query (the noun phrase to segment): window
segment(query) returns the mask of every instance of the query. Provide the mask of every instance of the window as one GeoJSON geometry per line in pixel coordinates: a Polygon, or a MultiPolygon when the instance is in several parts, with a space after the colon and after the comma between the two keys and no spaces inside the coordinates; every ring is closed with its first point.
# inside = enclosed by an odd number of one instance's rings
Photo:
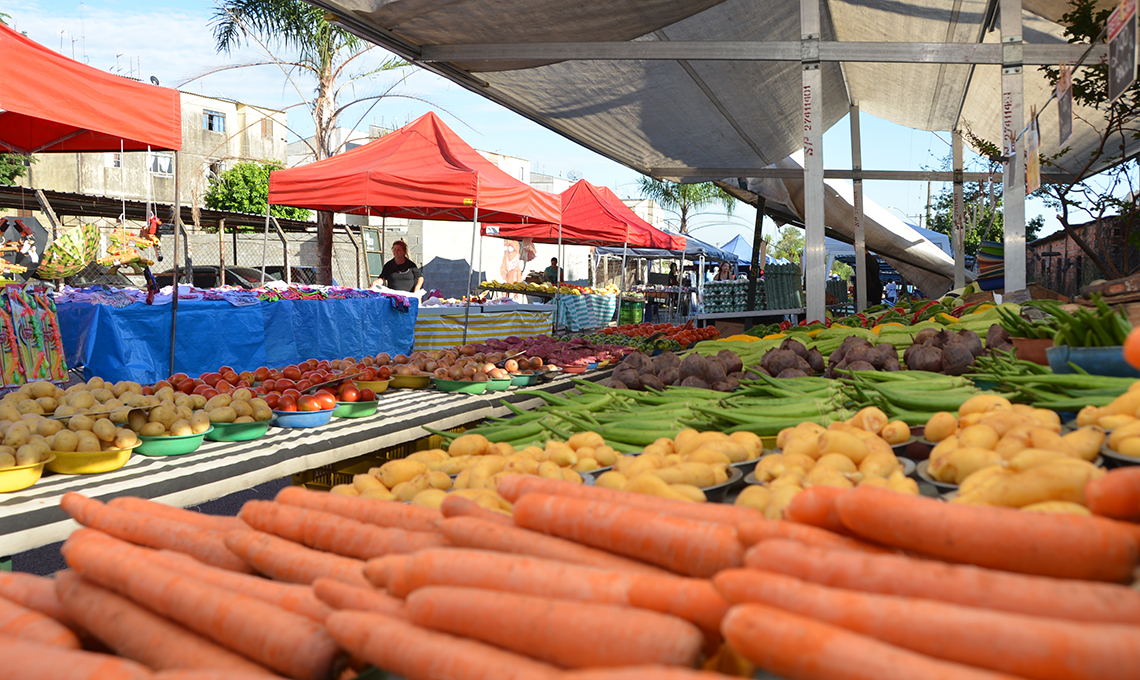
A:
{"type": "Polygon", "coordinates": [[[118,168],[122,167],[122,157],[120,153],[116,152],[109,152],[105,154],[105,167],[112,168],[118,168]]]}
{"type": "Polygon", "coordinates": [[[203,130],[225,133],[225,114],[208,110],[204,110],[203,115],[203,130]]]}
{"type": "Polygon", "coordinates": [[[261,121],[261,137],[265,139],[270,139],[273,135],[273,121],[269,118],[263,118],[261,121]]]}
{"type": "Polygon", "coordinates": [[[169,153],[148,153],[147,160],[147,167],[150,172],[154,174],[165,175],[173,175],[173,155],[169,153]]]}
{"type": "Polygon", "coordinates": [[[207,179],[214,178],[219,178],[223,171],[223,166],[221,161],[212,161],[208,164],[207,179]]]}

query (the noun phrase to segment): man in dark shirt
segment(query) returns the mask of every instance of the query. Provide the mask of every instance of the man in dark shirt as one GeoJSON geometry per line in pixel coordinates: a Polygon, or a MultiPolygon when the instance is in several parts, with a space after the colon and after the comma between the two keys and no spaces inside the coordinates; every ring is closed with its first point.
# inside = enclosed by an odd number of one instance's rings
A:
{"type": "Polygon", "coordinates": [[[387,288],[414,293],[419,291],[423,285],[424,279],[421,269],[412,261],[407,258],[407,244],[402,240],[397,240],[392,247],[394,257],[385,264],[378,278],[387,288]]]}

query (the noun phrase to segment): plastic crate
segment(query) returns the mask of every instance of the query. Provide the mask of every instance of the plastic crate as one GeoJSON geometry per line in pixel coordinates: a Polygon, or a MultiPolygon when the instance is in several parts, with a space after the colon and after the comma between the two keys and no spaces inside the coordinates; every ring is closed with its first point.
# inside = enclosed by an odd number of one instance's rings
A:
{"type": "Polygon", "coordinates": [[[644,304],[640,302],[630,301],[622,301],[620,304],[619,321],[619,325],[642,323],[644,315],[644,304]]]}

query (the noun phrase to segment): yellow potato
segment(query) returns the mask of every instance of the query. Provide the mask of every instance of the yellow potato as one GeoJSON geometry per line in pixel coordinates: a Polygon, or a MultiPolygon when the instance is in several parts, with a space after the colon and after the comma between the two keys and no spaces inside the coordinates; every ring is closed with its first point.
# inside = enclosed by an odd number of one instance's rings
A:
{"type": "Polygon", "coordinates": [[[234,419],[233,423],[250,423],[255,422],[254,418],[251,416],[240,416],[234,419]]]}
{"type": "Polygon", "coordinates": [[[880,436],[889,444],[900,444],[908,441],[911,436],[911,432],[910,428],[905,422],[896,420],[887,423],[880,432],[880,436]]]}
{"type": "Polygon", "coordinates": [[[76,391],[69,400],[68,405],[78,408],[90,409],[95,403],[95,399],[90,393],[82,391],[76,391]]]}
{"type": "Polygon", "coordinates": [[[854,462],[848,457],[839,453],[830,453],[821,457],[813,470],[820,467],[829,467],[843,473],[855,473],[858,469],[854,462]]]}
{"type": "Polygon", "coordinates": [[[1022,507],[1022,510],[1028,512],[1036,512],[1083,515],[1090,516],[1092,513],[1085,507],[1077,503],[1065,501],[1044,501],[1046,502],[1036,503],[1022,507]]]}
{"type": "MultiPolygon", "coordinates": [[[[359,497],[379,500],[392,501],[396,499],[388,489],[381,486],[382,487],[369,489],[363,492],[359,492],[359,497]]],[[[350,485],[343,485],[354,491],[356,489],[350,485]]]]}
{"type": "Polygon", "coordinates": [[[653,474],[643,474],[628,480],[624,490],[626,491],[691,502],[692,500],[671,488],[665,481],[653,474]]]}
{"type": "Polygon", "coordinates": [[[154,392],[154,396],[163,401],[172,401],[175,399],[177,392],[171,387],[164,387],[154,392]]]}
{"type": "Polygon", "coordinates": [[[734,501],[734,505],[752,508],[761,512],[766,510],[772,495],[772,491],[761,485],[748,485],[742,490],[734,501]]]}
{"type": "Polygon", "coordinates": [[[453,440],[449,446],[448,451],[452,456],[475,455],[485,455],[490,453],[490,443],[484,436],[477,434],[466,434],[460,436],[453,440]]]}
{"type": "Polygon", "coordinates": [[[36,403],[39,404],[44,414],[52,414],[58,407],[58,403],[53,397],[43,397],[36,400],[36,403]]]}
{"type": "Polygon", "coordinates": [[[94,422],[92,430],[97,437],[101,440],[107,442],[113,441],[119,428],[106,419],[101,419],[94,422]]]}
{"type": "Polygon", "coordinates": [[[3,445],[12,447],[17,449],[27,443],[29,437],[31,432],[30,428],[24,423],[17,423],[8,428],[4,436],[3,445]]]}
{"type": "Polygon", "coordinates": [[[973,493],[983,486],[995,482],[994,478],[1006,475],[1012,475],[1014,471],[1001,465],[990,465],[977,470],[968,476],[959,484],[958,496],[966,496],[973,493]]]}
{"type": "Polygon", "coordinates": [[[43,381],[37,381],[26,384],[34,398],[47,397],[54,395],[56,386],[49,382],[43,381]]]}
{"type": "Polygon", "coordinates": [[[1007,399],[998,395],[982,394],[970,398],[959,407],[959,417],[975,413],[988,413],[994,411],[1003,410],[1007,411],[1012,410],[1012,403],[1007,399]]]}
{"type": "Polygon", "coordinates": [[[384,487],[381,481],[372,475],[364,473],[353,475],[352,484],[360,493],[371,488],[379,488],[384,487]]]}
{"type": "Polygon", "coordinates": [[[803,488],[799,486],[792,486],[790,485],[777,488],[773,487],[771,491],[771,496],[767,507],[764,514],[767,519],[775,520],[782,519],[784,510],[791,501],[803,488]]]}
{"type": "MultiPolygon", "coordinates": [[[[1135,423],[1129,424],[1119,428],[1114,429],[1107,439],[1109,448],[1116,449],[1120,442],[1131,437],[1140,436],[1140,420],[1135,423]]],[[[1103,436],[1103,428],[1095,427],[1083,427],[1064,436],[1067,438],[1078,433],[1099,430],[1103,436]]]]}
{"type": "Polygon", "coordinates": [[[397,501],[405,502],[411,500],[418,493],[428,488],[428,478],[426,473],[407,481],[401,482],[393,487],[389,487],[390,491],[397,501]]]}
{"type": "Polygon", "coordinates": [[[46,437],[50,436],[65,428],[60,420],[50,420],[46,419],[38,422],[36,429],[36,433],[46,437]]]}
{"type": "Polygon", "coordinates": [[[1127,426],[1128,425],[1137,422],[1137,418],[1131,415],[1102,415],[1098,420],[1097,424],[1104,429],[1110,431],[1127,426]]]}
{"type": "Polygon", "coordinates": [[[191,431],[196,434],[206,432],[211,426],[209,416],[209,414],[203,411],[200,411],[193,413],[189,421],[191,431]]]}
{"type": "Polygon", "coordinates": [[[904,475],[901,470],[895,470],[887,480],[887,489],[901,493],[906,493],[912,495],[919,495],[919,489],[916,481],[904,475]]]}
{"type": "Polygon", "coordinates": [[[936,443],[942,441],[956,433],[958,428],[958,419],[952,414],[944,411],[936,413],[930,418],[925,426],[924,433],[924,437],[927,441],[936,443]]]}
{"type": "Polygon", "coordinates": [[[620,454],[614,449],[608,445],[595,448],[594,455],[595,458],[601,466],[613,466],[620,454]]]}
{"type": "Polygon", "coordinates": [[[846,456],[855,463],[861,462],[870,452],[865,442],[852,433],[839,430],[829,430],[819,437],[818,444],[818,449],[821,454],[828,454],[837,453],[846,456]]]}
{"type": "Polygon", "coordinates": [[[245,416],[253,416],[254,411],[249,402],[235,399],[231,404],[231,409],[232,407],[238,417],[245,416]]]}
{"type": "Polygon", "coordinates": [[[208,399],[204,406],[205,410],[210,411],[216,408],[218,408],[230,406],[233,400],[230,394],[218,394],[208,399]]]}
{"type": "Polygon", "coordinates": [[[148,417],[148,422],[158,422],[164,425],[167,430],[179,417],[175,409],[169,406],[161,405],[152,409],[148,417]]]}
{"type": "Polygon", "coordinates": [[[790,469],[774,479],[769,483],[769,487],[774,489],[785,486],[789,486],[802,487],[802,483],[806,473],[798,469],[790,469]]]}
{"type": "MultiPolygon", "coordinates": [[[[78,443],[78,438],[75,432],[68,430],[61,430],[54,435],[50,441],[52,450],[62,452],[74,452],[78,443]]],[[[7,437],[4,441],[7,442],[7,437]]]]}
{"type": "Polygon", "coordinates": [[[430,488],[417,493],[411,500],[411,505],[429,508],[438,509],[447,496],[447,492],[436,488],[430,488]]]}
{"type": "Polygon", "coordinates": [[[675,446],[676,452],[683,455],[691,452],[704,445],[716,442],[731,442],[729,436],[722,432],[711,431],[700,433],[694,436],[688,437],[683,443],[675,442],[675,446]]]}
{"type": "Polygon", "coordinates": [[[783,455],[779,453],[773,453],[765,456],[760,459],[754,469],[754,475],[756,480],[761,483],[770,481],[778,477],[788,469],[783,463],[783,455]]]}
{"type": "Polygon", "coordinates": [[[20,416],[22,415],[19,410],[10,404],[2,404],[0,407],[0,420],[9,421],[16,421],[20,420],[20,416]]]}
{"type": "Polygon", "coordinates": [[[707,502],[707,497],[702,489],[695,486],[684,484],[671,484],[670,489],[676,494],[684,497],[690,501],[695,502],[707,502]]]}
{"type": "Polygon", "coordinates": [[[41,457],[40,450],[29,444],[18,448],[15,455],[16,466],[31,465],[39,462],[41,457]]]}
{"type": "Polygon", "coordinates": [[[102,448],[101,442],[94,434],[89,431],[81,431],[77,433],[78,441],[76,448],[76,452],[99,452],[102,448]]]}
{"type": "Polygon", "coordinates": [[[254,398],[254,394],[250,389],[242,387],[233,391],[231,395],[233,401],[249,402],[254,398]]]}
{"type": "Polygon", "coordinates": [[[1078,426],[1092,425],[1097,424],[1100,416],[1100,409],[1092,405],[1082,408],[1077,415],[1076,422],[1078,426]]]}
{"type": "Polygon", "coordinates": [[[135,432],[127,428],[120,428],[117,432],[115,438],[112,443],[115,449],[133,449],[140,443],[135,432]]]}
{"type": "Polygon", "coordinates": [[[430,487],[435,489],[446,490],[450,489],[452,486],[452,480],[448,474],[438,471],[432,471],[428,473],[428,482],[430,487]]]}
{"type": "Polygon", "coordinates": [[[231,423],[236,419],[237,414],[234,408],[229,406],[213,408],[208,411],[208,417],[211,423],[231,423]]]}
{"type": "Polygon", "coordinates": [[[999,434],[995,429],[984,423],[980,423],[963,429],[958,434],[959,442],[962,447],[978,447],[993,450],[1000,438],[999,434]]]}
{"type": "MultiPolygon", "coordinates": [[[[561,476],[562,480],[580,485],[584,483],[584,478],[577,472],[570,468],[561,468],[561,476]]],[[[490,488],[497,488],[497,480],[496,483],[490,488]]]]}
{"type": "Polygon", "coordinates": [[[1018,472],[1049,463],[1055,460],[1075,457],[1063,451],[1052,449],[1025,448],[1007,460],[1007,467],[1014,472],[1018,472]]]}
{"type": "Polygon", "coordinates": [[[40,404],[33,400],[27,400],[22,402],[17,406],[17,410],[21,415],[26,414],[44,414],[44,409],[40,404]]]}
{"type": "Polygon", "coordinates": [[[702,447],[688,454],[686,462],[699,463],[703,463],[713,465],[721,465],[726,466],[736,461],[730,460],[725,454],[707,447],[702,447]]]}
{"type": "Polygon", "coordinates": [[[330,494],[335,495],[353,496],[354,497],[360,496],[360,492],[351,484],[341,484],[333,486],[330,490],[330,494]]]}
{"type": "Polygon", "coordinates": [[[171,436],[185,436],[194,434],[191,424],[188,420],[180,419],[171,425],[168,431],[170,432],[171,436]]]}
{"type": "Polygon", "coordinates": [[[421,475],[426,475],[430,471],[423,463],[406,459],[390,460],[379,468],[379,479],[387,488],[392,489],[398,484],[411,480],[421,475]]]}
{"type": "Polygon", "coordinates": [[[833,467],[826,465],[818,465],[803,478],[803,487],[818,486],[827,486],[845,488],[850,488],[854,487],[854,483],[839,470],[833,467]]]}
{"type": "Polygon", "coordinates": [[[653,443],[643,448],[642,455],[653,455],[662,457],[674,454],[672,447],[668,447],[660,443],[653,443]]]}
{"type": "Polygon", "coordinates": [[[14,454],[9,453],[5,452],[0,452],[0,469],[11,467],[15,467],[16,463],[14,454]]]}
{"type": "Polygon", "coordinates": [[[254,411],[253,418],[255,421],[262,422],[270,420],[274,417],[273,411],[267,407],[259,407],[254,411]]]}
{"type": "Polygon", "coordinates": [[[583,447],[597,448],[607,444],[602,436],[594,432],[577,432],[569,438],[566,443],[572,449],[576,451],[583,447]]]}
{"type": "Polygon", "coordinates": [[[1060,435],[1050,430],[1043,428],[1031,428],[1029,434],[1030,445],[1034,448],[1056,450],[1061,451],[1075,456],[1076,452],[1072,448],[1060,435]]]}
{"type": "Polygon", "coordinates": [[[563,480],[563,477],[561,467],[556,463],[552,461],[544,461],[540,463],[537,472],[537,476],[549,479],[563,480]]]}
{"type": "Polygon", "coordinates": [[[816,460],[808,456],[800,454],[794,454],[784,453],[781,458],[781,462],[785,470],[797,469],[806,472],[818,464],[816,460]]]}
{"type": "Polygon", "coordinates": [[[689,428],[685,428],[678,432],[678,433],[673,439],[674,444],[677,448],[689,440],[690,438],[699,434],[695,429],[689,428]]]}
{"type": "Polygon", "coordinates": [[[856,486],[862,487],[863,486],[869,486],[881,488],[889,488],[889,483],[887,477],[883,477],[872,475],[863,477],[863,479],[858,482],[856,486]]]}
{"type": "Polygon", "coordinates": [[[1116,452],[1122,455],[1134,458],[1140,458],[1140,437],[1130,437],[1120,441],[1118,446],[1115,449],[1116,452]]]}
{"type": "Polygon", "coordinates": [[[576,472],[589,472],[597,469],[600,467],[595,459],[590,457],[580,458],[573,468],[576,472]]]}
{"type": "Polygon", "coordinates": [[[901,465],[897,457],[892,453],[884,454],[880,452],[875,452],[867,456],[860,464],[858,470],[865,477],[870,476],[887,477],[896,470],[901,469],[901,465]]]}
{"type": "Polygon", "coordinates": [[[198,394],[190,395],[191,401],[191,408],[195,410],[200,410],[204,409],[207,402],[208,401],[205,396],[198,394]]]}
{"type": "Polygon", "coordinates": [[[1073,458],[1058,460],[1007,476],[1001,476],[996,483],[978,489],[973,495],[974,501],[984,504],[1018,508],[1047,501],[1067,501],[1081,504],[1085,503],[1084,487],[1089,481],[1102,477],[1106,472],[1085,461],[1073,458]]]}
{"type": "Polygon", "coordinates": [[[1140,407],[1140,390],[1130,390],[1115,399],[1108,405],[1101,409],[1101,415],[1133,415],[1140,407]]]}
{"type": "Polygon", "coordinates": [[[713,486],[716,482],[716,476],[713,467],[706,463],[684,463],[675,466],[658,469],[654,473],[668,484],[686,484],[702,488],[713,486]]]}
{"type": "Polygon", "coordinates": [[[857,412],[848,422],[853,426],[869,432],[879,433],[888,422],[888,418],[882,410],[874,406],[868,406],[857,412]]]}
{"type": "Polygon", "coordinates": [[[150,422],[143,426],[137,434],[144,436],[161,436],[166,433],[166,428],[161,422],[150,422]]]}
{"type": "Polygon", "coordinates": [[[628,480],[625,476],[618,472],[610,470],[597,477],[595,481],[595,486],[618,490],[623,490],[628,482],[628,480]]]}
{"type": "Polygon", "coordinates": [[[745,448],[747,456],[746,460],[751,460],[757,458],[763,454],[763,443],[761,438],[754,433],[745,431],[738,431],[730,434],[730,439],[745,448]]]}
{"type": "Polygon", "coordinates": [[[958,484],[974,472],[984,467],[998,463],[1001,459],[1001,455],[991,450],[978,447],[961,447],[937,459],[932,456],[928,471],[931,476],[940,481],[954,484],[958,484]]]}
{"type": "Polygon", "coordinates": [[[805,433],[800,435],[793,435],[786,438],[782,453],[809,457],[813,460],[819,458],[821,454],[818,445],[819,435],[815,433],[805,433]]]}

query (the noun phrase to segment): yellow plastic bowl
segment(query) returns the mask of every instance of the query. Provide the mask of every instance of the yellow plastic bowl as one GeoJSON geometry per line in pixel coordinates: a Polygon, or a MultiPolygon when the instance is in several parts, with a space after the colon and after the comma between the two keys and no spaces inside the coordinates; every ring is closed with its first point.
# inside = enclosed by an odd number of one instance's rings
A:
{"type": "Polygon", "coordinates": [[[390,380],[377,380],[375,381],[355,381],[356,386],[361,389],[372,389],[377,394],[384,392],[389,386],[390,380]]]}
{"type": "Polygon", "coordinates": [[[49,457],[37,463],[0,469],[0,493],[4,493],[16,491],[30,487],[40,479],[45,466],[56,458],[50,453],[49,457]]]}
{"type": "Polygon", "coordinates": [[[63,474],[92,474],[108,472],[121,468],[126,464],[132,453],[133,449],[122,449],[97,452],[50,452],[56,457],[46,467],[53,472],[63,474]]]}
{"type": "Polygon", "coordinates": [[[398,389],[402,388],[411,389],[420,389],[425,388],[431,384],[432,375],[392,375],[390,381],[390,387],[398,389]]]}

